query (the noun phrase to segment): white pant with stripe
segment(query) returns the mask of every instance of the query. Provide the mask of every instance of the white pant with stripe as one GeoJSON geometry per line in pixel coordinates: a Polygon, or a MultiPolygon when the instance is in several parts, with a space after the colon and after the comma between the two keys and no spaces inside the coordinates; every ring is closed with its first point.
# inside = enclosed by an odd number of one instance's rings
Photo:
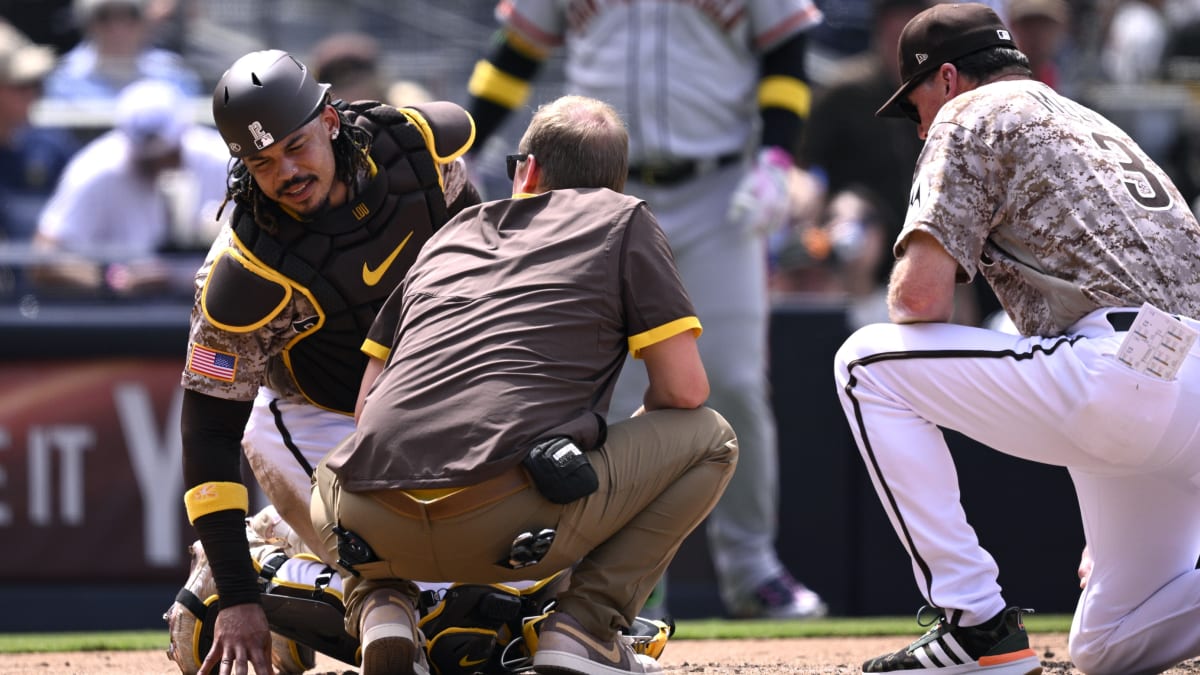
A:
{"type": "MultiPolygon", "coordinates": [[[[839,396],[870,477],[891,522],[909,554],[920,590],[930,605],[962,612],[961,625],[975,625],[1004,609],[995,560],[980,545],[959,502],[957,474],[941,428],[952,429],[1008,455],[1068,468],[1077,492],[1086,539],[1095,562],[1091,578],[1079,601],[1071,632],[1071,656],[1076,666],[1090,674],[1152,672],[1200,654],[1200,487],[1200,345],[1193,348],[1176,380],[1168,382],[1135,372],[1113,358],[1124,336],[1107,321],[1108,310],[1098,310],[1078,321],[1063,337],[1026,337],[953,324],[874,324],[854,333],[835,356],[835,373],[839,396]]],[[[1036,515],[1036,503],[1026,510],[1013,509],[1014,520],[1036,515]]]]}

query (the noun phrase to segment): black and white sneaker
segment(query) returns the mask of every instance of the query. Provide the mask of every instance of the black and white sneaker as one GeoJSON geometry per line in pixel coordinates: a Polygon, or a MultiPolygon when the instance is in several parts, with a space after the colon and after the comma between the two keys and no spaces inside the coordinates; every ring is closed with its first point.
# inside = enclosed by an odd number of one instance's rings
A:
{"type": "Polygon", "coordinates": [[[936,673],[940,675],[955,675],[969,673],[986,673],[990,675],[1041,675],[1042,665],[1030,645],[1022,620],[1022,613],[1031,611],[1011,606],[981,626],[962,627],[950,622],[940,610],[926,606],[918,612],[918,623],[923,626],[933,625],[923,636],[903,650],[871,660],[863,664],[862,670],[864,674],[916,671],[936,673]],[[932,612],[931,618],[924,620],[932,612]]]}

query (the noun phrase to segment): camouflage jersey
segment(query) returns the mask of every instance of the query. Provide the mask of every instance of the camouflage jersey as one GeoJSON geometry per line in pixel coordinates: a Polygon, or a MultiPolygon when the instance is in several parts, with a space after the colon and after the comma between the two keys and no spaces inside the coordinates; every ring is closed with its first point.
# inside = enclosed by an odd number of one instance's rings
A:
{"type": "Polygon", "coordinates": [[[916,169],[905,226],[895,245],[896,256],[902,255],[908,237],[917,230],[933,235],[959,264],[961,281],[982,273],[1022,335],[1059,335],[1086,313],[1102,307],[1136,307],[1147,301],[1169,312],[1200,317],[1200,227],[1184,199],[1168,177],[1123,131],[1094,111],[1061,96],[1039,81],[1020,80],[995,82],[960,95],[946,103],[934,119],[916,169]]]}
{"type": "MultiPolygon", "coordinates": [[[[348,120],[372,132],[371,175],[362,177],[347,202],[310,220],[298,221],[273,205],[269,207],[279,223],[276,235],[266,232],[240,204],[225,222],[196,278],[197,299],[192,313],[187,362],[181,381],[185,388],[223,399],[252,400],[264,384],[285,398],[352,415],[366,359],[360,348],[377,311],[394,288],[399,285],[424,242],[449,218],[443,186],[462,167],[450,164],[470,146],[474,128],[468,114],[456,104],[440,102],[400,110],[376,104],[353,104],[346,113],[348,120]]],[[[452,182],[461,186],[466,180],[457,175],[452,182]]]]}

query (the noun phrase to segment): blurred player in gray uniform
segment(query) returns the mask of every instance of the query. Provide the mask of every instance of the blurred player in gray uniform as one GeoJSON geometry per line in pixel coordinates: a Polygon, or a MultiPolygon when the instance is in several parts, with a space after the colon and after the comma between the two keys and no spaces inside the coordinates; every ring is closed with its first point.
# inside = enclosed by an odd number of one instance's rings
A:
{"type": "Polygon", "coordinates": [[[931,629],[905,650],[867,662],[863,673],[911,671],[1029,675],[1043,672],[1022,625],[1022,610],[1003,597],[996,562],[980,545],[959,501],[955,468],[940,427],[954,430],[1007,454],[1069,469],[1094,565],[1079,602],[1069,637],[1074,666],[1091,675],[1153,673],[1200,654],[1200,462],[1200,345],[1200,226],[1168,177],[1127,134],[1104,118],[1032,79],[1027,60],[993,10],[978,4],[940,4],[917,15],[901,33],[898,55],[904,83],[877,114],[909,116],[926,142],[916,170],[905,226],[895,244],[896,263],[889,286],[890,323],[867,326],[850,337],[836,356],[836,378],[845,413],[883,506],[909,555],[931,629]],[[1015,335],[949,323],[956,282],[967,281],[982,273],[1020,333],[1015,335]]]}
{"type": "MultiPolygon", "coordinates": [[[[219,596],[219,608],[203,673],[220,664],[222,672],[271,672],[268,623],[261,605],[260,584],[271,579],[266,559],[249,554],[246,528],[248,494],[240,475],[242,448],[278,515],[262,531],[290,525],[292,542],[318,552],[308,511],[311,471],[326,451],[353,432],[355,403],[368,356],[359,351],[379,307],[404,277],[422,244],[456,211],[480,200],[457,159],[469,146],[474,126],[465,110],[449,101],[399,109],[377,103],[334,101],[303,65],[285,52],[274,50],[247,53],[226,71],[213,93],[213,115],[232,158],[227,217],[198,275],[183,384],[182,432],[187,514],[198,532],[219,596]]],[[[178,628],[188,617],[171,608],[173,648],[178,651],[178,628]]],[[[196,654],[173,655],[184,670],[195,667],[196,654]]]]}
{"type": "MultiPolygon", "coordinates": [[[[741,451],[740,465],[722,500],[707,521],[707,534],[723,602],[733,616],[809,617],[828,611],[818,595],[793,579],[774,551],[778,517],[778,462],[775,424],[769,398],[767,353],[769,309],[764,235],[782,225],[789,214],[788,179],[795,172],[791,151],[810,106],[804,71],[805,31],[820,22],[821,14],[809,0],[731,0],[726,2],[535,0],[506,0],[495,10],[503,29],[494,50],[476,68],[470,82],[470,110],[477,123],[476,148],[528,97],[531,79],[552,50],[565,45],[567,90],[612,103],[630,127],[630,169],[626,192],[647,200],[668,237],[682,276],[707,331],[700,350],[713,388],[708,404],[726,416],[738,434],[741,451]]],[[[613,398],[610,421],[629,416],[641,404],[647,383],[642,369],[625,368],[613,398]]],[[[649,604],[644,614],[657,614],[649,604]]]]}

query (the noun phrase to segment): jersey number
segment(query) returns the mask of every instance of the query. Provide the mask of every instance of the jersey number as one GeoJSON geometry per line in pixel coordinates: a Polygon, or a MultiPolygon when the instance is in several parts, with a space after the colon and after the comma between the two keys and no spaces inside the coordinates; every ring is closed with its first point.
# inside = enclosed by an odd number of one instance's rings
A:
{"type": "Polygon", "coordinates": [[[1138,156],[1131,152],[1127,145],[1120,140],[1103,134],[1093,133],[1093,138],[1100,148],[1104,150],[1118,149],[1127,161],[1120,162],[1119,166],[1128,174],[1139,174],[1144,182],[1128,179],[1124,180],[1125,186],[1135,201],[1146,209],[1159,210],[1167,208],[1171,205],[1171,197],[1161,182],[1141,160],[1138,156]],[[1144,194],[1142,189],[1148,189],[1150,194],[1144,194]]]}

